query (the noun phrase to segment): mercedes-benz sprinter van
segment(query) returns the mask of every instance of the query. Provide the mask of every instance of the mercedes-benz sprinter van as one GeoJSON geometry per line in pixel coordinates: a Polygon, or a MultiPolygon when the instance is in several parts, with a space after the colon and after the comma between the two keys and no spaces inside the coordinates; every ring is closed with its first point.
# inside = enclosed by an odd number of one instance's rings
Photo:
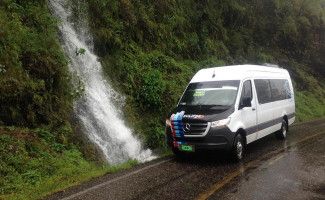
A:
{"type": "Polygon", "coordinates": [[[191,80],[179,101],[177,106],[166,121],[166,125],[165,132],[167,145],[171,147],[173,151],[177,155],[181,155],[187,152],[192,152],[202,149],[220,149],[229,150],[234,160],[238,161],[242,159],[245,146],[250,143],[274,132],[279,139],[285,139],[289,126],[295,121],[295,105],[293,87],[288,71],[277,66],[273,65],[266,66],[254,65],[238,65],[203,69],[197,72],[191,80]]]}

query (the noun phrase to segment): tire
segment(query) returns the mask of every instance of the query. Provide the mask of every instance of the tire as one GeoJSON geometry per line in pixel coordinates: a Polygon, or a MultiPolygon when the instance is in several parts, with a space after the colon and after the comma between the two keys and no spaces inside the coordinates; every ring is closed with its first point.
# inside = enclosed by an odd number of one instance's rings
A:
{"type": "Polygon", "coordinates": [[[283,118],[281,128],[279,131],[277,131],[275,135],[276,135],[277,139],[283,140],[286,139],[287,134],[288,130],[287,124],[285,120],[283,118]]]}
{"type": "Polygon", "coordinates": [[[233,146],[230,153],[231,153],[231,157],[234,162],[238,162],[243,159],[244,153],[244,148],[245,146],[244,141],[241,135],[239,134],[237,134],[235,138],[233,146]]]}

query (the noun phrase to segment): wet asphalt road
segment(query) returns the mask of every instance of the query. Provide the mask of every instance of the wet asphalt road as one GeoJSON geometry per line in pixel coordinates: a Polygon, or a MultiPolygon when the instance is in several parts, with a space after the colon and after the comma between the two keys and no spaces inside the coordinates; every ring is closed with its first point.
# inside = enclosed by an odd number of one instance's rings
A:
{"type": "Polygon", "coordinates": [[[110,174],[48,197],[47,199],[81,199],[85,200],[124,199],[325,199],[325,119],[297,124],[291,126],[286,140],[277,140],[273,134],[252,143],[247,146],[246,156],[241,163],[232,163],[228,158],[225,152],[199,152],[188,156],[182,159],[177,159],[172,156],[145,163],[115,174],[110,174]]]}

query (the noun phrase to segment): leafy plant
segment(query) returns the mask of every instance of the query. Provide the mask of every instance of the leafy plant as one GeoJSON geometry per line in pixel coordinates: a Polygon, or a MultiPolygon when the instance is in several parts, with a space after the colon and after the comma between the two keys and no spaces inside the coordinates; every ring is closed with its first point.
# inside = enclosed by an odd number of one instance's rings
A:
{"type": "Polygon", "coordinates": [[[84,97],[85,88],[85,84],[83,80],[82,79],[78,73],[76,76],[72,76],[72,80],[71,80],[73,84],[73,89],[70,94],[71,94],[71,96],[75,99],[79,99],[83,97],[84,97]]]}
{"type": "Polygon", "coordinates": [[[35,131],[38,136],[43,139],[47,142],[49,143],[54,142],[55,136],[49,131],[44,129],[40,129],[38,127],[35,131]]]}
{"type": "Polygon", "coordinates": [[[5,70],[6,67],[0,64],[0,74],[2,74],[6,73],[6,68],[5,70]]]}
{"type": "Polygon", "coordinates": [[[140,97],[141,101],[142,99],[147,106],[147,107],[151,107],[160,106],[161,96],[165,89],[165,84],[163,80],[162,76],[160,72],[156,70],[151,70],[144,75],[143,80],[143,85],[141,89],[140,97]]]}
{"type": "Polygon", "coordinates": [[[86,50],[83,48],[76,48],[75,50],[76,56],[83,55],[85,54],[86,50]]]}
{"type": "Polygon", "coordinates": [[[39,173],[35,170],[30,170],[32,171],[27,171],[26,173],[22,174],[23,180],[28,183],[32,185],[35,185],[39,180],[40,182],[41,177],[39,173]]]}

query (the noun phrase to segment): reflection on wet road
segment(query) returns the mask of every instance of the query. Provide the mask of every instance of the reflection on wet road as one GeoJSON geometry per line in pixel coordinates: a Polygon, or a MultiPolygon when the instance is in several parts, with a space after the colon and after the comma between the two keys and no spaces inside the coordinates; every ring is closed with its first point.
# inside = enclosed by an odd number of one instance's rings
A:
{"type": "MultiPolygon", "coordinates": [[[[298,142],[284,149],[284,151],[267,159],[262,162],[256,162],[246,170],[246,173],[242,173],[220,191],[216,190],[209,194],[209,199],[325,199],[325,131],[319,133],[298,142]]],[[[203,193],[198,199],[206,199],[208,196],[202,196],[208,193],[203,193]]]]}
{"type": "Polygon", "coordinates": [[[110,174],[49,197],[48,199],[325,199],[325,119],[293,125],[290,130],[286,141],[277,140],[273,134],[248,145],[245,159],[239,163],[232,163],[228,158],[225,152],[200,152],[190,155],[183,159],[175,159],[173,156],[146,163],[116,174],[110,174]]]}

